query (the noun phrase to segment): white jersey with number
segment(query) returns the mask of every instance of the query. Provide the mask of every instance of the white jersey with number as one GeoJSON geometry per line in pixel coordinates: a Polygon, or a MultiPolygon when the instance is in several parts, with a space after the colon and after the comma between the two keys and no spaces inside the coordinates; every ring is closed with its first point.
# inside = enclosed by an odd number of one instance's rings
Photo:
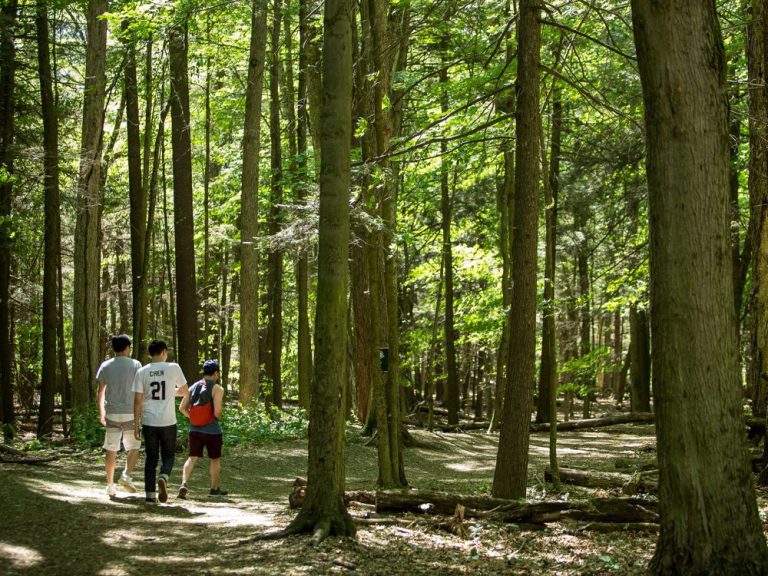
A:
{"type": "Polygon", "coordinates": [[[144,394],[142,421],[144,425],[159,427],[176,424],[175,391],[186,384],[186,379],[179,365],[175,363],[161,362],[155,362],[144,366],[136,372],[132,386],[133,392],[144,394]]]}

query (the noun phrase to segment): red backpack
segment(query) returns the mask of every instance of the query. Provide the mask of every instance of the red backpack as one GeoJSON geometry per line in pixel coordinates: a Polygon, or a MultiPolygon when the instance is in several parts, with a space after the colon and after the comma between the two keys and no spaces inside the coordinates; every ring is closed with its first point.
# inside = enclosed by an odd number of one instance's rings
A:
{"type": "Polygon", "coordinates": [[[213,391],[215,383],[204,380],[200,380],[191,386],[189,390],[190,400],[189,415],[190,425],[198,427],[203,427],[213,422],[215,418],[214,414],[213,391]]]}

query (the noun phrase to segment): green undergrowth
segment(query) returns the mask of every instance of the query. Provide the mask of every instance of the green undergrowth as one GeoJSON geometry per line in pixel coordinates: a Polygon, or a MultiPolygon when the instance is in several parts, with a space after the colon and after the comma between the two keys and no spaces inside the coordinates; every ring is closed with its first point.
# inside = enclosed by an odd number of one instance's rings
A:
{"type": "MultiPolygon", "coordinates": [[[[274,407],[269,409],[262,405],[243,407],[226,405],[221,420],[225,446],[259,444],[307,437],[307,420],[306,411],[300,408],[288,408],[281,410],[274,407]]],[[[80,449],[95,448],[102,445],[104,438],[104,427],[99,423],[97,406],[93,405],[89,409],[75,412],[72,417],[70,437],[74,445],[80,449]]],[[[189,430],[189,420],[185,417],[178,414],[178,438],[186,438],[189,430]]]]}

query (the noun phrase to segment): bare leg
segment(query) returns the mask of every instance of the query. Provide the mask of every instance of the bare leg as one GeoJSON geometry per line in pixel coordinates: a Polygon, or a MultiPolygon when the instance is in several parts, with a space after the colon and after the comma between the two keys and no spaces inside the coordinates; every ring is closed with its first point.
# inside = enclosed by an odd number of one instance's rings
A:
{"type": "Polygon", "coordinates": [[[106,479],[108,484],[113,484],[114,480],[114,473],[117,455],[116,451],[107,450],[105,457],[105,465],[106,479]]]}
{"type": "Polygon", "coordinates": [[[219,458],[210,460],[210,483],[211,489],[215,489],[219,487],[219,482],[221,463],[221,458],[219,458]]]}
{"type": "Polygon", "coordinates": [[[199,457],[191,456],[185,461],[184,467],[183,465],[182,483],[186,484],[188,481],[193,471],[199,457]]]}
{"type": "Polygon", "coordinates": [[[134,469],[137,463],[139,456],[139,450],[129,450],[127,454],[125,470],[125,475],[131,476],[134,469]]]}

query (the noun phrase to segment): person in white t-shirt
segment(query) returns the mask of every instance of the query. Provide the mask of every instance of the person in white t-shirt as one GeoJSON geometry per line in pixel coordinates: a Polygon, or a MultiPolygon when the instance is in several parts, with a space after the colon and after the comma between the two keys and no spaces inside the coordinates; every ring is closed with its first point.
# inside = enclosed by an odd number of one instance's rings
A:
{"type": "Polygon", "coordinates": [[[132,343],[129,335],[121,334],[112,337],[111,344],[116,357],[103,362],[97,371],[99,420],[105,428],[105,438],[103,446],[106,452],[105,459],[105,468],[107,484],[107,494],[111,498],[116,495],[114,476],[117,454],[120,448],[121,440],[127,453],[125,468],[118,482],[127,492],[137,492],[131,476],[132,472],[138,460],[140,441],[133,436],[134,424],[132,384],[136,373],[141,367],[141,363],[130,357],[132,343]]]}
{"type": "Polygon", "coordinates": [[[185,395],[188,389],[185,377],[179,365],[167,362],[168,349],[166,343],[160,340],[153,340],[147,348],[152,361],[137,371],[133,381],[134,403],[134,437],[139,440],[143,431],[146,454],[144,475],[146,502],[166,502],[168,497],[167,484],[174,464],[177,432],[175,397],[185,395]],[[161,460],[160,474],[156,477],[158,460],[161,460]]]}

